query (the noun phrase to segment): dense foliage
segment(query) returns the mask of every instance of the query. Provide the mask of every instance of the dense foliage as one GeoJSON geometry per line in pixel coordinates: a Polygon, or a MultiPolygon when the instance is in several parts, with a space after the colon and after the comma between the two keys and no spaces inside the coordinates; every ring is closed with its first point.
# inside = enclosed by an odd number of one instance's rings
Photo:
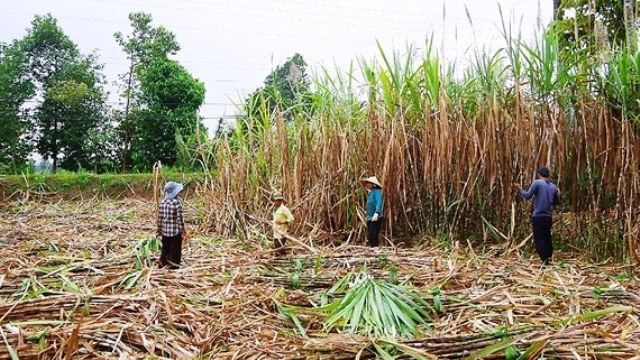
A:
{"type": "Polygon", "coordinates": [[[52,15],[36,16],[22,38],[0,45],[0,119],[2,123],[0,142],[3,151],[0,155],[0,173],[19,173],[29,168],[28,159],[30,154],[37,154],[54,173],[59,168],[76,171],[83,169],[99,172],[123,170],[149,170],[154,162],[159,160],[169,166],[176,165],[178,150],[177,138],[190,139],[199,131],[205,133],[197,112],[204,100],[204,85],[192,77],[186,69],[176,61],[167,58],[180,49],[173,33],[163,27],[153,27],[151,15],[143,13],[132,13],[130,17],[132,28],[131,35],[115,34],[116,41],[121,45],[131,62],[129,72],[122,77],[125,84],[122,96],[126,101],[124,108],[107,106],[106,80],[97,54],[82,54],[75,43],[65,33],[52,15]]]}

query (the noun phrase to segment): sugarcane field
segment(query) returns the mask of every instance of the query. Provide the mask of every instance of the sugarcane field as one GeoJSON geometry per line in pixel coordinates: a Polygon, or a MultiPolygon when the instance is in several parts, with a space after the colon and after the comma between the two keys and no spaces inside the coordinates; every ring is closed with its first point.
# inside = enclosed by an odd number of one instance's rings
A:
{"type": "Polygon", "coordinates": [[[276,255],[269,240],[270,226],[247,212],[223,223],[237,227],[238,236],[218,237],[210,229],[223,225],[209,215],[207,204],[225,204],[229,212],[239,210],[227,199],[213,199],[201,181],[187,182],[183,198],[190,239],[185,243],[180,269],[160,267],[157,263],[161,245],[156,234],[156,198],[164,182],[162,177],[134,189],[126,186],[110,196],[78,192],[73,198],[42,194],[43,186],[16,193],[2,204],[0,252],[3,272],[0,278],[0,329],[6,352],[0,352],[0,359],[74,358],[207,359],[347,359],[359,358],[476,359],[631,359],[640,356],[639,296],[637,267],[606,260],[596,262],[570,248],[556,253],[552,266],[543,266],[526,239],[509,238],[481,245],[459,240],[414,239],[411,245],[390,243],[385,235],[379,248],[367,247],[358,232],[338,235],[316,229],[291,240],[285,255],[276,255]]]}

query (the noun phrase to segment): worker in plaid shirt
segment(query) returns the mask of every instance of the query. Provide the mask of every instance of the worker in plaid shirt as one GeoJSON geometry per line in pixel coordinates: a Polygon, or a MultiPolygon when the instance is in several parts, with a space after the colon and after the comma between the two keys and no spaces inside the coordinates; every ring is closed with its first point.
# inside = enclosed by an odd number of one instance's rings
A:
{"type": "Polygon", "coordinates": [[[177,197],[180,192],[183,188],[182,184],[177,183],[170,181],[165,186],[165,196],[159,207],[157,230],[157,235],[162,237],[162,246],[159,264],[162,267],[168,267],[175,269],[179,267],[181,260],[182,242],[187,240],[187,235],[185,229],[183,214],[183,207],[182,203],[177,197]]]}

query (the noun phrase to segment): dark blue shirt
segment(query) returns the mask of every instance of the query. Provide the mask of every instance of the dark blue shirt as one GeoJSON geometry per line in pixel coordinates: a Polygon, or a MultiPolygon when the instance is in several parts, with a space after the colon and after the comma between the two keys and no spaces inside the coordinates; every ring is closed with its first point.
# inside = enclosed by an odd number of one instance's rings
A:
{"type": "Polygon", "coordinates": [[[375,213],[378,213],[379,218],[383,218],[383,211],[382,207],[383,205],[382,190],[379,188],[375,188],[368,192],[367,201],[366,221],[370,221],[375,213]]]}
{"type": "Polygon", "coordinates": [[[548,179],[536,179],[531,185],[528,191],[521,189],[520,192],[521,196],[527,199],[534,197],[533,204],[534,204],[532,217],[551,217],[552,215],[553,205],[560,203],[556,185],[548,179]]]}

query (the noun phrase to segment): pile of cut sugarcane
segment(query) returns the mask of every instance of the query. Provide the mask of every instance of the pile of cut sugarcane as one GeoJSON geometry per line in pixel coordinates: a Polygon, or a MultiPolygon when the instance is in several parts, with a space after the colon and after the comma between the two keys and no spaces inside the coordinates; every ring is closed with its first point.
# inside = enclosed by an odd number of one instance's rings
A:
{"type": "MultiPolygon", "coordinates": [[[[352,245],[339,248],[320,248],[314,253],[294,244],[290,255],[277,259],[257,231],[250,240],[223,239],[195,230],[183,254],[185,267],[176,271],[158,268],[154,265],[159,246],[154,234],[153,202],[137,200],[93,202],[12,203],[5,206],[0,223],[0,344],[0,359],[72,358],[77,359],[114,358],[184,358],[287,359],[415,358],[481,358],[640,359],[640,292],[635,268],[613,264],[593,264],[566,256],[552,267],[542,268],[537,259],[525,259],[519,252],[499,253],[467,248],[449,250],[425,246],[419,249],[371,249],[352,245]],[[358,282],[353,279],[363,274],[372,281],[371,294],[386,290],[396,293],[395,302],[410,293],[415,306],[421,307],[410,336],[388,329],[376,333],[364,331],[377,320],[362,310],[392,312],[395,305],[370,306],[376,295],[354,292],[358,282]],[[343,311],[349,318],[341,319],[330,311],[343,311]]],[[[383,325],[405,316],[396,312],[393,319],[383,314],[383,325]]],[[[196,210],[187,208],[188,216],[196,210]]]]}

